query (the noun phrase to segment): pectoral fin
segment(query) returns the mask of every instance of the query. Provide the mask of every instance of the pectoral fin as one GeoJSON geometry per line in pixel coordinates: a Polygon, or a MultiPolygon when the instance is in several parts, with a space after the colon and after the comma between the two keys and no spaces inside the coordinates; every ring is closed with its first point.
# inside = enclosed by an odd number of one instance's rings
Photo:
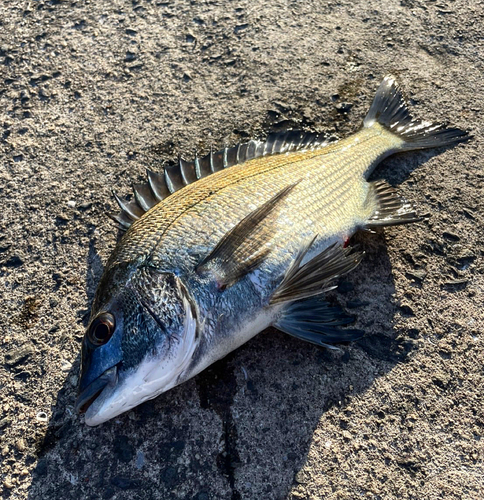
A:
{"type": "Polygon", "coordinates": [[[303,247],[288,270],[281,283],[274,293],[270,301],[271,304],[290,301],[298,300],[320,294],[333,288],[329,286],[330,281],[354,269],[360,262],[363,256],[362,252],[355,252],[349,247],[345,248],[340,244],[333,244],[307,262],[303,266],[301,264],[305,256],[317,237],[314,237],[307,245],[303,247]]]}
{"type": "Polygon", "coordinates": [[[270,217],[271,213],[278,207],[280,203],[297,184],[293,184],[283,189],[272,198],[244,218],[226,234],[208,256],[197,265],[196,272],[202,274],[209,272],[213,274],[219,287],[223,289],[230,286],[257,267],[263,260],[270,250],[266,245],[273,236],[275,228],[274,224],[275,219],[270,217]]]}
{"type": "Polygon", "coordinates": [[[341,329],[340,326],[345,326],[353,322],[354,318],[346,315],[340,307],[336,306],[330,306],[327,302],[314,298],[304,300],[291,303],[285,307],[279,317],[274,324],[276,328],[290,335],[320,346],[324,346],[333,349],[337,349],[328,343],[346,342],[355,340],[359,338],[365,333],[360,330],[354,329],[341,329]]]}

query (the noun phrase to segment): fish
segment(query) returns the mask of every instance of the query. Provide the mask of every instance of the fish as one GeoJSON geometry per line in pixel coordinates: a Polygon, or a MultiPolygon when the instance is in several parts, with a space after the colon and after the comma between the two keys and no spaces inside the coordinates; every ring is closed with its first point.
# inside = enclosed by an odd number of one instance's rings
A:
{"type": "Polygon", "coordinates": [[[93,301],[90,319],[82,343],[77,409],[89,426],[97,426],[186,381],[271,326],[294,337],[327,348],[358,339],[365,333],[350,326],[355,319],[323,298],[339,277],[357,268],[365,253],[351,246],[350,238],[356,231],[421,221],[412,203],[383,180],[367,181],[379,162],[397,152],[453,145],[470,139],[464,130],[413,118],[395,78],[389,74],[381,82],[359,132],[332,143],[320,134],[291,130],[210,153],[191,162],[183,159],[159,173],[148,171],[147,182],[133,185],[134,198],[130,201],[115,195],[121,211],[113,217],[123,233],[105,266],[93,301]]]}

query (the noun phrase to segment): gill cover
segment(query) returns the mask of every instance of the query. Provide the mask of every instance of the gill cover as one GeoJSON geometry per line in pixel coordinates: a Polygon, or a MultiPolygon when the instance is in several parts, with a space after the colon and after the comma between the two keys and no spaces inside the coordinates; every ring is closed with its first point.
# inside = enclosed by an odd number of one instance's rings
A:
{"type": "MultiPolygon", "coordinates": [[[[104,305],[96,307],[113,315],[116,325],[112,335],[104,345],[97,346],[92,343],[92,331],[88,328],[83,343],[82,373],[77,404],[78,409],[86,410],[85,420],[88,425],[97,425],[167,390],[177,384],[180,376],[187,367],[197,344],[197,325],[196,310],[184,285],[174,274],[159,272],[155,268],[143,267],[137,269],[122,286],[108,288],[116,292],[104,305]]],[[[102,326],[98,333],[102,336],[106,331],[102,326]]]]}

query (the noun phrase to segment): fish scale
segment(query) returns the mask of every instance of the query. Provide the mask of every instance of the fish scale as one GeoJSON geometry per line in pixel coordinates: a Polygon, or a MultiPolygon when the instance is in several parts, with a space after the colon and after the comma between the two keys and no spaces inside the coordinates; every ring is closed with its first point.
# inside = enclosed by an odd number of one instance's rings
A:
{"type": "Polygon", "coordinates": [[[347,241],[358,229],[401,224],[419,221],[413,206],[385,181],[366,182],[377,163],[394,152],[454,144],[470,138],[461,130],[412,119],[394,78],[384,78],[359,132],[332,145],[316,134],[293,131],[269,136],[265,142],[251,141],[190,162],[183,160],[159,174],[148,172],[148,183],[134,185],[134,201],[116,198],[122,211],[114,218],[125,232],[108,261],[97,290],[82,347],[82,364],[77,409],[86,410],[85,422],[95,426],[187,380],[269,326],[316,345],[331,348],[333,343],[357,340],[364,333],[347,326],[354,320],[338,307],[324,301],[323,294],[334,287],[334,279],[354,269],[364,257],[363,252],[353,250],[347,241]]]}
{"type": "MultiPolygon", "coordinates": [[[[220,234],[232,226],[249,212],[248,207],[257,205],[274,195],[278,190],[299,179],[304,179],[284,202],[281,212],[297,214],[297,220],[291,220],[295,224],[307,221],[299,228],[303,234],[307,234],[309,227],[321,232],[327,230],[327,216],[339,223],[339,227],[333,227],[335,234],[347,231],[351,225],[360,222],[374,207],[362,212],[366,187],[362,176],[384,155],[390,152],[402,142],[381,128],[368,130],[364,129],[355,136],[320,149],[261,158],[217,172],[211,176],[183,188],[153,207],[143,218],[133,224],[124,237],[115,262],[128,261],[134,257],[148,259],[155,265],[173,254],[168,247],[172,244],[179,248],[180,241],[186,241],[194,227],[202,227],[214,245],[220,238],[220,234]],[[194,212],[204,214],[196,218],[190,215],[194,212]],[[253,182],[257,182],[257,192],[253,188],[253,182]]],[[[289,236],[283,232],[278,239],[282,243],[289,236]]],[[[296,241],[295,246],[301,243],[296,241]]]]}

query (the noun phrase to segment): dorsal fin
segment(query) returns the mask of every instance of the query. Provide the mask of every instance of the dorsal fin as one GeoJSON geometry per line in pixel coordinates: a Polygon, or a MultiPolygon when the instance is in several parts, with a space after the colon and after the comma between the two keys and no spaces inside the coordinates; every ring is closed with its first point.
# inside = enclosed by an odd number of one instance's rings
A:
{"type": "Polygon", "coordinates": [[[254,140],[215,152],[210,151],[208,155],[201,157],[196,157],[194,161],[187,161],[180,158],[178,164],[167,166],[161,174],[147,170],[148,182],[133,185],[134,197],[130,202],[115,195],[116,200],[121,210],[118,214],[109,216],[117,223],[119,228],[124,231],[128,229],[132,223],[160,201],[181,188],[211,174],[232,166],[241,164],[253,159],[268,155],[313,149],[323,147],[329,143],[328,137],[319,134],[295,130],[270,134],[265,141],[258,141],[254,140]]]}

